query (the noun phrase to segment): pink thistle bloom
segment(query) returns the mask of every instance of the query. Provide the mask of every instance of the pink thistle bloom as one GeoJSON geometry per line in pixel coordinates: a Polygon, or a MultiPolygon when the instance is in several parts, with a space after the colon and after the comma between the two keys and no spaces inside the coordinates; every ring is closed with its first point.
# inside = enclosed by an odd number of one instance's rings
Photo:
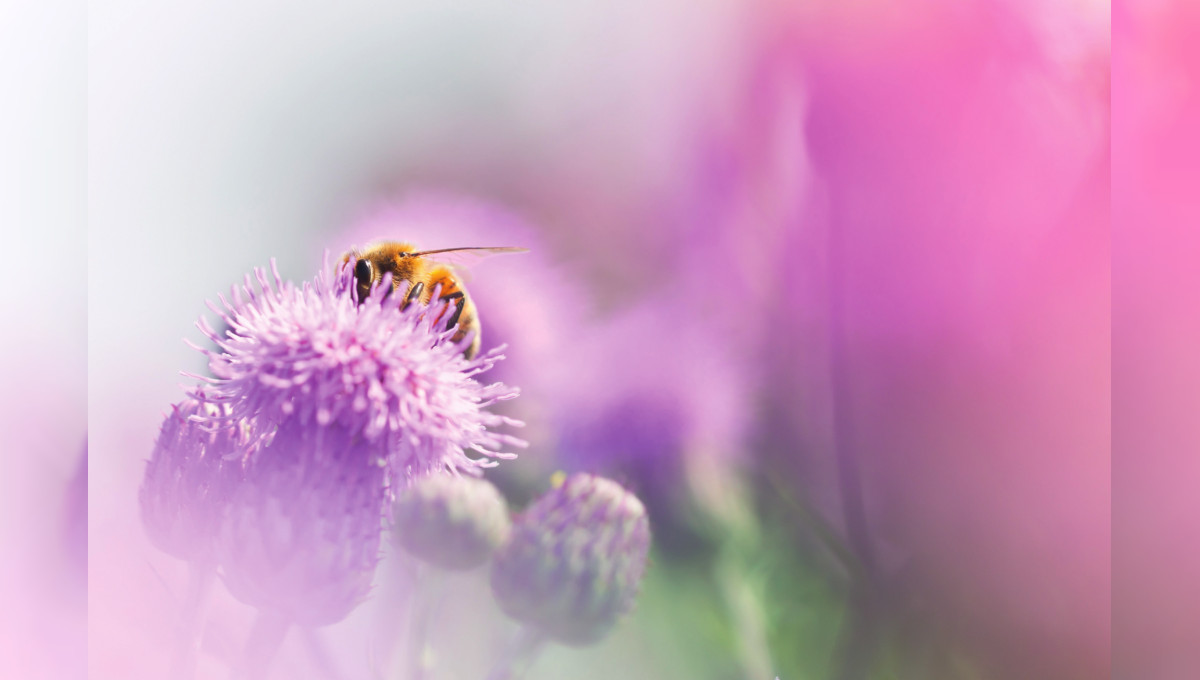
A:
{"type": "MultiPolygon", "coordinates": [[[[470,360],[463,356],[464,345],[442,321],[445,309],[416,304],[400,309],[404,295],[393,295],[387,278],[364,300],[357,299],[352,262],[302,285],[282,281],[276,270],[258,270],[213,307],[229,330],[218,335],[202,318],[198,325],[217,349],[198,349],[208,357],[212,377],[193,376],[207,383],[167,417],[141,493],[146,529],[159,547],[178,556],[217,565],[232,595],[281,622],[315,626],[338,623],[368,595],[380,554],[380,543],[394,491],[416,478],[439,471],[473,474],[514,455],[502,450],[525,442],[495,429],[522,423],[486,409],[518,392],[500,383],[482,384],[475,377],[503,358],[498,349],[470,360]],[[225,470],[237,471],[226,485],[212,481],[225,470]]],[[[270,651],[250,644],[247,658],[267,659],[270,651]]]]}
{"type": "Polygon", "coordinates": [[[323,273],[302,287],[282,281],[273,267],[273,283],[261,269],[256,272],[257,291],[250,280],[232,290],[232,301],[222,300],[224,309],[211,305],[230,329],[222,338],[201,318],[200,328],[220,349],[206,351],[214,377],[199,398],[229,408],[228,420],[257,420],[261,436],[269,438],[274,428],[288,422],[313,430],[336,425],[364,439],[374,463],[384,463],[395,476],[405,478],[437,470],[475,471],[516,455],[500,450],[506,446],[523,447],[524,441],[493,430],[501,425],[520,426],[520,421],[486,411],[486,406],[515,397],[519,392],[500,383],[483,385],[474,378],[503,358],[498,349],[469,360],[462,356],[462,345],[451,340],[454,331],[440,328],[438,312],[416,304],[401,310],[402,294],[390,298],[386,281],[360,305],[354,291],[353,266],[343,266],[331,277],[323,273]],[[467,450],[481,455],[472,459],[467,450]]]}

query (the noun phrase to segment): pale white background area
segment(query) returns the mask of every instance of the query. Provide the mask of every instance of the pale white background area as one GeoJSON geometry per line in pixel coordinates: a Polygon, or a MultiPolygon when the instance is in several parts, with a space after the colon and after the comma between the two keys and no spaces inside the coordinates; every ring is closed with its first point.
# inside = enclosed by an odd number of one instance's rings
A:
{"type": "MultiPolygon", "coordinates": [[[[83,655],[86,630],[84,566],[68,536],[83,539],[82,530],[72,535],[67,496],[68,484],[76,472],[86,438],[86,347],[88,284],[86,229],[86,99],[85,9],[81,2],[31,3],[0,0],[0,257],[0,429],[0,634],[0,677],[42,678],[81,677],[86,660],[83,655]]],[[[74,529],[85,530],[86,519],[76,515],[74,529]]]]}

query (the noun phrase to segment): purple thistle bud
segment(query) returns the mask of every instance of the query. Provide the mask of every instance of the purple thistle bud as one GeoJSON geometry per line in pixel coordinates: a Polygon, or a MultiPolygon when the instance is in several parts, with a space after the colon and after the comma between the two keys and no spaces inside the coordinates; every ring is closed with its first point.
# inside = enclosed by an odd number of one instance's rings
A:
{"type": "Polygon", "coordinates": [[[441,568],[451,570],[464,570],[481,566],[509,536],[511,525],[507,505],[496,487],[486,479],[437,474],[415,481],[400,494],[394,508],[394,533],[397,541],[410,555],[441,568]]]}
{"type": "Polygon", "coordinates": [[[586,474],[574,474],[559,487],[538,498],[514,523],[511,540],[494,555],[491,573],[492,590],[505,614],[566,644],[585,645],[600,641],[634,604],[646,566],[651,537],[647,514],[640,500],[614,481],[586,474]]]}
{"type": "Polygon", "coordinates": [[[203,415],[216,417],[218,409],[193,399],[188,399],[173,408],[164,420],[145,472],[139,495],[142,522],[150,539],[158,548],[175,557],[194,562],[211,564],[215,561],[214,542],[219,532],[224,509],[230,495],[240,482],[242,473],[242,458],[250,450],[247,429],[222,420],[219,427],[211,429],[193,420],[203,415]]]}
{"type": "Polygon", "coordinates": [[[293,420],[279,429],[269,444],[248,464],[245,481],[231,497],[218,546],[225,585],[237,598],[260,609],[281,614],[288,621],[311,626],[328,625],[341,620],[367,596],[377,564],[386,502],[385,473],[367,440],[340,425],[312,428],[293,420]]]}
{"type": "Polygon", "coordinates": [[[517,390],[498,383],[484,386],[474,378],[503,357],[496,350],[469,360],[462,356],[463,345],[452,341],[453,332],[437,322],[442,310],[415,304],[401,310],[402,295],[389,296],[391,289],[386,280],[360,305],[356,297],[352,263],[338,268],[332,279],[324,272],[302,287],[281,280],[272,264],[273,283],[263,270],[256,270],[257,290],[248,276],[243,286],[233,288],[231,300],[222,299],[223,309],[210,304],[230,329],[224,336],[216,334],[202,318],[198,326],[219,348],[214,351],[196,347],[207,356],[214,379],[195,376],[212,384],[200,398],[227,407],[230,420],[255,419],[260,425],[260,435],[269,438],[272,427],[288,422],[312,429],[335,425],[362,438],[388,466],[391,475],[403,479],[442,469],[473,471],[516,455],[500,450],[506,446],[524,446],[523,440],[493,431],[496,427],[520,422],[485,410],[492,403],[516,397],[517,390]],[[468,457],[467,450],[483,455],[479,458],[468,457]]]}

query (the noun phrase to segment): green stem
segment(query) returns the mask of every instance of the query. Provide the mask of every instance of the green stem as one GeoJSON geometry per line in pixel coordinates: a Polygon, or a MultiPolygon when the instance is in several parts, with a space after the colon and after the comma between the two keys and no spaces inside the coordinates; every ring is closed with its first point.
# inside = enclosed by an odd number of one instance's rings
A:
{"type": "Polygon", "coordinates": [[[801,493],[797,490],[785,488],[782,475],[767,474],[765,479],[781,500],[792,509],[800,523],[812,531],[821,542],[839,562],[851,577],[856,578],[862,575],[863,567],[852,551],[847,548],[835,529],[815,510],[811,508],[804,498],[795,498],[801,493]]]}
{"type": "MultiPolygon", "coordinates": [[[[842,657],[835,677],[839,680],[863,680],[867,677],[876,648],[879,612],[875,588],[876,570],[874,548],[868,524],[859,459],[859,442],[855,436],[860,419],[854,411],[856,394],[851,377],[851,350],[853,337],[847,311],[854,300],[846,266],[852,246],[844,229],[836,221],[829,234],[829,313],[830,377],[834,457],[847,541],[861,568],[854,581],[849,602],[850,614],[843,635],[842,657]]],[[[835,211],[841,207],[835,196],[835,211]]]]}

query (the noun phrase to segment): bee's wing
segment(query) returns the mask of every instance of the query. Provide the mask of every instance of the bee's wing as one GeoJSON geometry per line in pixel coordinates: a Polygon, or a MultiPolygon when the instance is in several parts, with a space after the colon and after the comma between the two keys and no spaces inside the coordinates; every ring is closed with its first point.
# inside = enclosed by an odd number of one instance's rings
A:
{"type": "Polygon", "coordinates": [[[411,255],[425,257],[432,261],[449,266],[459,278],[465,281],[469,280],[468,271],[470,266],[479,260],[501,254],[527,253],[529,249],[518,247],[464,247],[432,250],[413,253],[411,255]]]}

